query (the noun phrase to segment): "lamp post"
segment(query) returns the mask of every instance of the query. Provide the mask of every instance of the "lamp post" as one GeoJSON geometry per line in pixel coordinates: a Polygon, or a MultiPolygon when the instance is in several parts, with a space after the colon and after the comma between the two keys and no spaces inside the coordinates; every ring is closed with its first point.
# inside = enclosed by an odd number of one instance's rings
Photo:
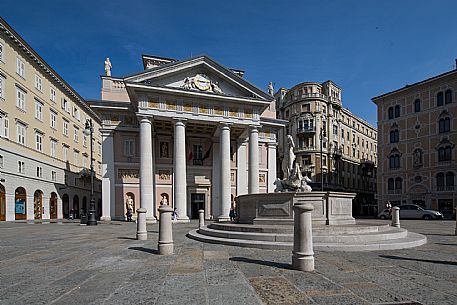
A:
{"type": "Polygon", "coordinates": [[[95,215],[95,210],[94,187],[94,175],[93,152],[93,131],[94,133],[93,123],[92,119],[87,119],[85,125],[84,133],[86,136],[90,136],[90,165],[91,187],[91,191],[89,207],[88,219],[87,224],[88,226],[97,225],[97,221],[95,215]]]}
{"type": "Polygon", "coordinates": [[[327,142],[326,133],[324,126],[324,124],[322,124],[320,135],[320,159],[321,177],[321,191],[325,190],[324,189],[324,184],[323,173],[324,175],[323,166],[323,143],[325,143],[327,142]]]}

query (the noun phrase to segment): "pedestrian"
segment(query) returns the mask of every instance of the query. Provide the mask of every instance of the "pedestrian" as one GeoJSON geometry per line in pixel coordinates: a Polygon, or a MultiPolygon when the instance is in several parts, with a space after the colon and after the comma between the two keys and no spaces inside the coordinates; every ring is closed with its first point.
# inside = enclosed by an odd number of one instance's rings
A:
{"type": "Polygon", "coordinates": [[[236,216],[236,212],[233,206],[230,209],[229,215],[230,219],[232,222],[235,221],[236,216]]]}
{"type": "Polygon", "coordinates": [[[177,210],[175,207],[172,213],[172,221],[175,222],[176,222],[177,218],[177,210]]]}
{"type": "Polygon", "coordinates": [[[392,206],[390,202],[391,201],[387,201],[386,208],[388,209],[389,213],[389,218],[391,218],[392,210],[392,206]]]}

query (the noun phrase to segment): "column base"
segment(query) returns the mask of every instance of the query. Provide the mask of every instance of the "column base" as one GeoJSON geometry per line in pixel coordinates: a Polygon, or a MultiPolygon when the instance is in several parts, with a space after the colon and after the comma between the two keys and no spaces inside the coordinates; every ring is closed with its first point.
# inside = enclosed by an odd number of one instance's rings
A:
{"type": "MultiPolygon", "coordinates": [[[[157,223],[157,219],[154,217],[147,217],[146,219],[146,223],[149,224],[153,224],[157,223]]],[[[133,221],[133,218],[132,219],[133,221]]]]}
{"type": "Polygon", "coordinates": [[[230,217],[226,216],[220,216],[217,218],[217,222],[226,222],[230,221],[230,217]]]}
{"type": "Polygon", "coordinates": [[[173,241],[169,242],[167,242],[161,243],[159,240],[158,247],[158,251],[159,255],[172,255],[174,251],[174,245],[173,241]]]}
{"type": "Polygon", "coordinates": [[[314,271],[314,256],[312,255],[305,255],[298,253],[294,252],[292,258],[292,265],[293,269],[307,272],[311,272],[314,271]]]}
{"type": "Polygon", "coordinates": [[[137,232],[136,237],[137,240],[147,240],[147,232],[137,232]]]}
{"type": "Polygon", "coordinates": [[[174,221],[172,222],[177,223],[189,223],[190,221],[189,217],[185,216],[186,217],[179,217],[174,221]]]}
{"type": "Polygon", "coordinates": [[[100,219],[100,221],[111,221],[111,217],[109,216],[101,216],[100,219]]]}

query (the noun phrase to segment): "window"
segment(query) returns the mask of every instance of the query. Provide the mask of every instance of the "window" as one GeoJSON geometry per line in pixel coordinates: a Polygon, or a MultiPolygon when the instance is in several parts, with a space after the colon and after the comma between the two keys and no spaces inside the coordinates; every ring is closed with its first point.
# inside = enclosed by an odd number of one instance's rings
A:
{"type": "Polygon", "coordinates": [[[83,147],[87,147],[87,137],[83,132],[83,147]]]}
{"type": "Polygon", "coordinates": [[[25,172],[25,163],[22,161],[18,161],[18,173],[24,174],[25,172]]]}
{"type": "Polygon", "coordinates": [[[52,86],[50,89],[50,100],[55,103],[56,101],[56,91],[52,86]]]}
{"type": "Polygon", "coordinates": [[[35,76],[35,88],[38,89],[41,93],[42,91],[42,80],[40,76],[36,75],[35,76]]]}
{"type": "Polygon", "coordinates": [[[97,143],[98,145],[98,155],[101,156],[102,154],[102,147],[101,143],[97,143]]]}
{"type": "Polygon", "coordinates": [[[24,145],[26,144],[26,125],[23,124],[19,122],[17,122],[16,127],[16,133],[17,137],[16,138],[17,143],[24,145]]]}
{"type": "Polygon", "coordinates": [[[400,155],[396,154],[395,155],[391,155],[389,158],[389,168],[392,169],[396,169],[400,168],[400,155]]]}
{"type": "Polygon", "coordinates": [[[77,142],[79,141],[79,128],[75,126],[74,127],[74,141],[77,142]]]}
{"type": "Polygon", "coordinates": [[[25,78],[25,65],[23,61],[18,58],[17,59],[17,71],[16,69],[17,74],[24,78],[25,78]]]}
{"type": "Polygon", "coordinates": [[[57,177],[57,175],[56,171],[51,171],[51,179],[52,181],[56,181],[57,179],[56,175],[57,177]]]}
{"type": "Polygon", "coordinates": [[[36,100],[35,101],[35,118],[41,121],[43,121],[43,105],[40,101],[36,100]]]}
{"type": "Polygon", "coordinates": [[[8,117],[4,114],[0,112],[0,137],[9,138],[9,121],[8,117]]]}
{"type": "Polygon", "coordinates": [[[50,124],[51,128],[56,129],[57,113],[52,110],[50,112],[50,124]]]}
{"type": "Polygon", "coordinates": [[[437,95],[437,106],[442,106],[444,103],[444,97],[443,92],[438,92],[437,95]]]}
{"type": "Polygon", "coordinates": [[[56,153],[57,141],[53,139],[51,139],[50,144],[50,153],[51,157],[56,157],[56,153]]]}
{"type": "Polygon", "coordinates": [[[388,191],[393,191],[395,188],[394,180],[393,178],[389,178],[388,181],[388,191]]]}
{"type": "Polygon", "coordinates": [[[16,98],[16,104],[17,108],[21,109],[21,110],[25,111],[25,98],[26,92],[21,89],[17,87],[16,88],[16,93],[17,91],[16,98]]]}
{"type": "Polygon", "coordinates": [[[438,149],[438,161],[451,161],[452,159],[452,147],[450,146],[445,146],[447,147],[442,147],[438,149]]]}
{"type": "Polygon", "coordinates": [[[135,142],[134,144],[134,139],[124,139],[124,156],[131,157],[135,156],[134,155],[134,148],[135,142]]]}
{"type": "Polygon", "coordinates": [[[397,104],[394,108],[394,114],[395,118],[401,117],[400,116],[400,106],[398,105],[397,104]]]}
{"type": "Polygon", "coordinates": [[[393,107],[389,107],[388,112],[388,118],[389,120],[394,118],[394,112],[393,107]]]}
{"type": "Polygon", "coordinates": [[[36,146],[36,150],[42,152],[43,146],[43,135],[42,133],[36,132],[35,135],[36,146]]]}
{"type": "MultiPolygon", "coordinates": [[[[198,144],[199,145],[193,145],[192,157],[193,161],[193,165],[203,165],[203,150],[202,145],[198,144]]],[[[259,157],[259,163],[261,159],[259,157]]],[[[259,148],[259,152],[261,151],[259,148]]]]}
{"type": "Polygon", "coordinates": [[[0,74],[0,98],[3,99],[5,98],[5,94],[6,82],[5,78],[0,74]]]}
{"type": "Polygon", "coordinates": [[[414,111],[416,112],[420,112],[421,110],[421,103],[420,99],[416,99],[414,102],[414,111]]]}
{"type": "Polygon", "coordinates": [[[78,159],[79,151],[76,151],[75,149],[74,154],[74,164],[77,165],[78,165],[78,159]]]}
{"type": "Polygon", "coordinates": [[[452,102],[452,91],[449,89],[445,91],[445,104],[453,103],[452,102]]]}
{"type": "Polygon", "coordinates": [[[63,119],[63,128],[62,130],[63,134],[67,136],[68,138],[68,124],[69,124],[67,120],[63,119]]]}
{"type": "Polygon", "coordinates": [[[453,190],[454,184],[454,173],[450,172],[447,172],[446,175],[446,190],[453,190]]]}
{"type": "Polygon", "coordinates": [[[77,119],[79,122],[80,120],[80,114],[79,110],[75,105],[73,108],[73,117],[77,119]]]}
{"type": "Polygon", "coordinates": [[[443,133],[450,132],[450,118],[448,117],[446,118],[441,118],[439,121],[439,133],[443,133]]]}
{"type": "Polygon", "coordinates": [[[82,160],[82,167],[85,168],[87,167],[87,156],[85,155],[83,155],[82,160]]]}
{"type": "Polygon", "coordinates": [[[390,132],[390,143],[398,143],[399,141],[399,131],[397,130],[393,130],[391,131],[390,132]]]}
{"type": "Polygon", "coordinates": [[[0,155],[0,168],[3,168],[4,166],[4,159],[3,155],[0,155]]]}
{"type": "Polygon", "coordinates": [[[37,168],[36,166],[36,176],[39,178],[43,177],[42,176],[42,167],[38,166],[37,168]]]}
{"type": "Polygon", "coordinates": [[[63,145],[63,149],[62,151],[63,157],[63,161],[66,162],[68,161],[68,149],[69,147],[65,145],[63,145]]]}
{"type": "Polygon", "coordinates": [[[3,61],[4,63],[4,48],[3,44],[0,43],[0,61],[3,61]]]}
{"type": "Polygon", "coordinates": [[[70,106],[68,101],[64,98],[62,98],[62,109],[68,113],[70,113],[70,106]]]}

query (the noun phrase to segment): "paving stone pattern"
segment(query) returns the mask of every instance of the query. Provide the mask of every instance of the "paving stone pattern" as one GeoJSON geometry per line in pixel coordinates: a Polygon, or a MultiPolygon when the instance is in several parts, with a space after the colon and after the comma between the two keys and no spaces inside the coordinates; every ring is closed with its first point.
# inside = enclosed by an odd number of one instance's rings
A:
{"type": "Polygon", "coordinates": [[[102,223],[95,227],[80,226],[76,223],[48,224],[0,223],[0,304],[225,304],[276,304],[280,305],[317,304],[448,304],[457,305],[457,238],[454,234],[455,223],[450,221],[402,221],[402,225],[412,231],[427,235],[429,243],[418,248],[392,251],[364,252],[316,252],[316,272],[306,273],[290,269],[291,253],[287,251],[262,250],[201,243],[187,238],[185,234],[199,224],[193,221],[189,224],[173,224],[176,255],[160,257],[157,252],[158,224],[148,226],[148,241],[135,241],[135,224],[118,222],[102,223]]]}

